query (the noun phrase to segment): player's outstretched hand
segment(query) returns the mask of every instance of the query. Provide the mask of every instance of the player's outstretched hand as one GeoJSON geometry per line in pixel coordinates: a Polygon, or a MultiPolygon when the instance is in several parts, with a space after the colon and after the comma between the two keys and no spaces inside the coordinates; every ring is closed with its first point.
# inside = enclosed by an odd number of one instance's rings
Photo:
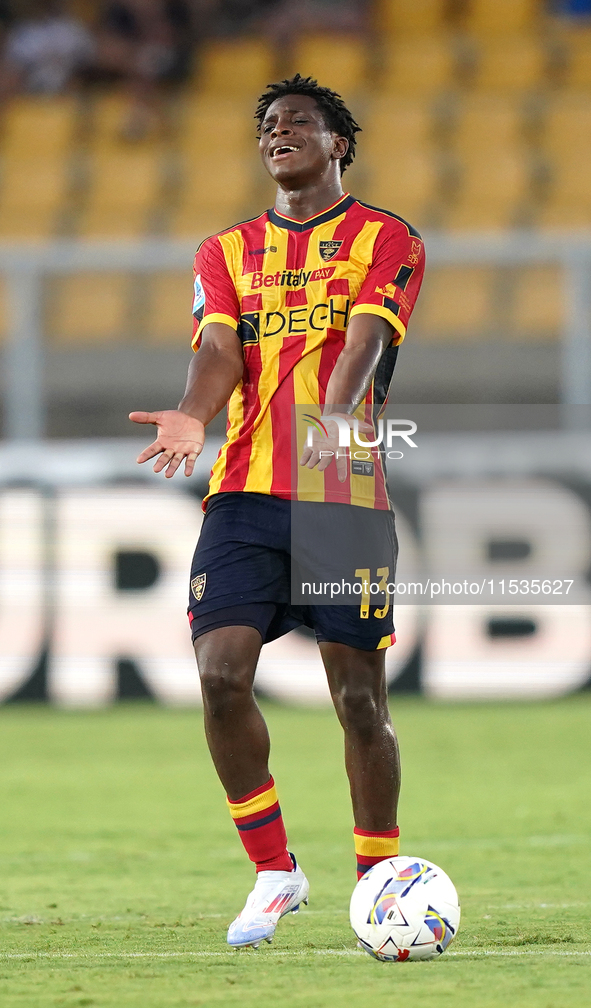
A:
{"type": "Polygon", "coordinates": [[[159,472],[166,468],[165,477],[171,478],[185,459],[184,473],[187,477],[193,473],[195,462],[203,447],[205,439],[205,429],[203,424],[195,418],[178,410],[164,410],[153,412],[136,411],[129,414],[129,419],[136,423],[145,424],[153,424],[157,426],[157,437],[138,457],[137,462],[142,463],[159,455],[154,467],[154,472],[159,472]]]}

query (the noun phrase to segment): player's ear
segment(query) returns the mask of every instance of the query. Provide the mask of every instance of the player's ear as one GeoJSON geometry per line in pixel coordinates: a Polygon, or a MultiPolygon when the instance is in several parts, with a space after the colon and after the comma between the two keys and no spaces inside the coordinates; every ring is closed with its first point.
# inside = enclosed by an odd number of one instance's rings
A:
{"type": "Polygon", "coordinates": [[[339,160],[346,155],[349,148],[349,141],[344,137],[335,136],[333,146],[333,158],[339,160]]]}

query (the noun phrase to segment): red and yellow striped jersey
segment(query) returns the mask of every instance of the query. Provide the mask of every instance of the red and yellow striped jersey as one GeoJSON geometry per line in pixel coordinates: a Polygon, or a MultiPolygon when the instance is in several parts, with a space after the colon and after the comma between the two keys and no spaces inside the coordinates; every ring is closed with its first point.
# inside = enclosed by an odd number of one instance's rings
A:
{"type": "Polygon", "coordinates": [[[385,403],[397,351],[420,288],[424,266],[424,248],[419,234],[397,215],[365,205],[346,193],[334,206],[301,223],[271,210],[205,240],[195,258],[194,349],[198,349],[204,325],[218,321],[236,328],[244,350],[244,373],[228,404],[227,439],[213,467],[208,495],[225,491],[252,491],[290,499],[341,502],[382,509],[389,508],[383,463],[377,450],[368,465],[350,463],[347,481],[340,484],[334,463],[322,472],[298,465],[308,427],[298,419],[304,411],[319,418],[329,378],[344,344],[348,320],[357,313],[372,313],[386,318],[395,329],[391,347],[385,350],[366,398],[355,415],[360,419],[374,420],[385,403]]]}

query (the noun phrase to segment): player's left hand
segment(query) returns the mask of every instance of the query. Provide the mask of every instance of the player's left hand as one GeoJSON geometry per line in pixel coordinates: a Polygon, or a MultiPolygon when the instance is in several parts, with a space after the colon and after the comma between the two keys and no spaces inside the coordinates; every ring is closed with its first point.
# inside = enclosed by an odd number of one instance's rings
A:
{"type": "MultiPolygon", "coordinates": [[[[338,482],[345,482],[349,471],[349,450],[339,446],[339,436],[338,425],[325,415],[322,420],[328,431],[328,437],[316,431],[313,432],[313,447],[305,446],[300,461],[300,465],[311,469],[317,467],[319,471],[323,471],[335,460],[338,482]]],[[[358,425],[359,432],[373,434],[372,425],[361,420],[358,425]]],[[[354,418],[347,414],[338,413],[338,416],[346,420],[350,427],[353,428],[354,418]]]]}

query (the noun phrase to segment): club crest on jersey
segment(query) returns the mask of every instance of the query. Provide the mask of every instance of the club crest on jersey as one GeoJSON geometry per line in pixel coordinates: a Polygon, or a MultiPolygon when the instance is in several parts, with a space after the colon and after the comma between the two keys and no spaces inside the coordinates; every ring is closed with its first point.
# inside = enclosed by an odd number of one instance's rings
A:
{"type": "Polygon", "coordinates": [[[203,596],[206,584],[206,572],[197,576],[191,580],[191,591],[196,601],[199,602],[203,596]]]}
{"type": "Polygon", "coordinates": [[[319,250],[321,258],[326,262],[330,261],[339,251],[342,245],[342,240],[339,241],[332,240],[328,241],[319,241],[319,250]]]}

